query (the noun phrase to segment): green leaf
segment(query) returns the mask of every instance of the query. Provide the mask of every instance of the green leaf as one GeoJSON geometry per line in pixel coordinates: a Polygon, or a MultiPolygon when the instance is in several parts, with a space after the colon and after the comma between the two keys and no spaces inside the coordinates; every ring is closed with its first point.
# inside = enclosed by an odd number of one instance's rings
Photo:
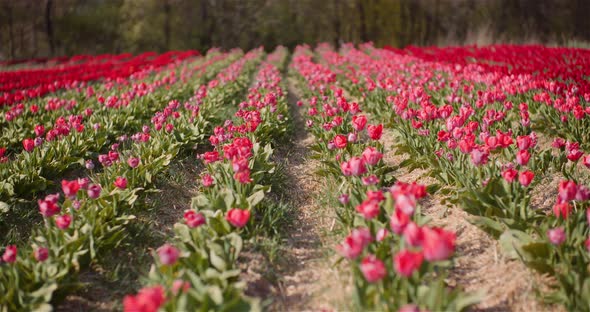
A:
{"type": "Polygon", "coordinates": [[[527,234],[521,231],[515,230],[507,230],[500,236],[499,241],[499,245],[505,256],[512,259],[516,259],[519,258],[519,254],[522,254],[522,244],[529,244],[533,239],[527,234]]]}
{"type": "Polygon", "coordinates": [[[256,192],[247,198],[247,203],[248,201],[249,208],[253,208],[264,199],[265,195],[263,190],[259,190],[261,191],[256,192]]]}

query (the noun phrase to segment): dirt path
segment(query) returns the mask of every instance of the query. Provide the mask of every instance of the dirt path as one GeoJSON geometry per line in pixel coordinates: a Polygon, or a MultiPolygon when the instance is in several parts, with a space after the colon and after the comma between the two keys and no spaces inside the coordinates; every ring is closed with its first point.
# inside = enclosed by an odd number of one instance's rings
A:
{"type": "MultiPolygon", "coordinates": [[[[469,292],[483,290],[488,296],[477,306],[471,310],[477,311],[553,311],[551,307],[544,306],[535,299],[534,288],[535,281],[540,281],[541,277],[528,270],[521,262],[504,258],[495,239],[467,221],[470,216],[457,206],[447,207],[441,203],[441,195],[434,195],[426,198],[422,204],[424,213],[432,219],[431,224],[455,231],[457,235],[457,248],[454,268],[450,275],[448,282],[453,286],[457,285],[469,292]]],[[[428,186],[437,182],[434,178],[423,176],[427,170],[415,170],[409,173],[406,169],[402,168],[395,174],[398,179],[405,182],[417,181],[428,186]]],[[[383,136],[385,146],[388,151],[383,160],[395,166],[410,156],[404,155],[395,155],[395,150],[391,147],[395,139],[395,134],[389,130],[383,136]]]]}
{"type": "Polygon", "coordinates": [[[295,133],[292,144],[287,156],[288,180],[290,199],[296,209],[295,214],[296,220],[288,231],[287,240],[282,247],[284,262],[280,269],[281,276],[278,281],[279,289],[278,297],[270,310],[289,311],[307,311],[334,310],[346,302],[346,291],[342,288],[352,284],[341,272],[341,268],[332,265],[337,258],[332,251],[335,243],[330,234],[334,227],[335,215],[332,209],[319,203],[321,196],[326,196],[324,183],[321,178],[314,174],[319,162],[308,157],[309,148],[313,141],[313,136],[306,131],[305,121],[296,105],[297,99],[295,87],[290,82],[289,87],[289,99],[292,109],[292,117],[294,121],[295,133]]]}

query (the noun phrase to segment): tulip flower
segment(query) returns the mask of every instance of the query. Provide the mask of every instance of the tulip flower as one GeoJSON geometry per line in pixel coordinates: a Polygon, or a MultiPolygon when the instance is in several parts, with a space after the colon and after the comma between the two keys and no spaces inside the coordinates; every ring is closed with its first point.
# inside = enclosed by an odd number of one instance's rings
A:
{"type": "Polygon", "coordinates": [[[140,159],[135,157],[131,157],[127,160],[127,164],[132,168],[134,168],[138,167],[139,163],[140,163],[140,159]]]}
{"type": "Polygon", "coordinates": [[[446,231],[442,229],[438,228],[430,228],[424,227],[422,233],[423,231],[423,240],[422,245],[425,259],[429,261],[439,261],[448,259],[454,252],[455,248],[455,233],[446,231]]]}
{"type": "Polygon", "coordinates": [[[65,229],[69,228],[69,227],[71,223],[71,216],[67,214],[66,214],[64,215],[63,215],[56,217],[55,221],[56,225],[59,229],[65,230],[65,229]]]}
{"type": "Polygon", "coordinates": [[[416,270],[420,268],[424,258],[423,254],[420,252],[414,252],[406,250],[399,251],[394,257],[394,268],[398,274],[404,277],[410,277],[416,270]]]}
{"type": "Polygon", "coordinates": [[[186,224],[191,228],[195,228],[205,224],[206,220],[203,214],[195,212],[194,210],[186,210],[183,216],[186,224]]]}
{"type": "Polygon", "coordinates": [[[61,182],[62,190],[65,196],[71,199],[71,198],[75,198],[80,188],[80,183],[79,185],[78,180],[66,181],[68,180],[62,180],[61,182]]]}
{"type": "Polygon", "coordinates": [[[377,125],[368,125],[367,128],[367,132],[369,136],[372,140],[378,140],[381,138],[383,129],[383,125],[381,124],[377,125]]]}
{"type": "Polygon", "coordinates": [[[24,148],[27,152],[32,152],[35,147],[35,143],[33,139],[24,139],[22,143],[24,148]]]}
{"type": "Polygon", "coordinates": [[[382,158],[383,154],[373,147],[369,146],[363,151],[362,156],[366,164],[373,166],[377,164],[382,158]]]}
{"type": "Polygon", "coordinates": [[[213,185],[214,184],[214,180],[213,178],[210,174],[206,174],[201,177],[201,182],[204,187],[209,187],[213,185]]]}
{"type": "Polygon", "coordinates": [[[246,209],[243,210],[238,208],[231,208],[226,214],[226,220],[232,225],[236,227],[241,228],[245,226],[249,220],[250,216],[250,211],[246,209]]]}
{"type": "Polygon", "coordinates": [[[563,228],[561,227],[556,227],[558,228],[554,228],[547,231],[547,235],[550,242],[554,245],[561,245],[566,239],[566,234],[563,228]]]}
{"type": "Polygon", "coordinates": [[[126,189],[127,187],[128,182],[126,178],[122,177],[118,176],[120,177],[117,177],[114,183],[115,186],[120,189],[126,189]]]}
{"type": "Polygon", "coordinates": [[[123,308],[124,312],[129,312],[146,311],[155,312],[165,303],[166,299],[165,295],[165,291],[163,287],[159,285],[156,286],[143,288],[139,292],[136,296],[129,295],[124,297],[123,304],[123,308]]]}
{"type": "Polygon", "coordinates": [[[346,136],[342,135],[336,135],[332,141],[336,148],[341,149],[345,148],[347,145],[347,140],[346,136]]]}
{"type": "Polygon", "coordinates": [[[39,262],[43,262],[47,259],[49,255],[49,251],[47,248],[43,247],[40,247],[35,249],[33,254],[35,259],[39,262]]]}
{"type": "Polygon", "coordinates": [[[373,283],[378,281],[384,278],[387,273],[384,263],[375,256],[371,254],[367,256],[361,261],[360,268],[365,278],[368,282],[373,283]]]}
{"type": "Polygon", "coordinates": [[[2,257],[2,260],[7,263],[13,263],[16,261],[17,257],[17,249],[16,245],[11,245],[7,246],[2,257]]]}
{"type": "Polygon", "coordinates": [[[159,248],[158,247],[157,253],[159,257],[160,262],[165,265],[172,265],[176,263],[180,255],[180,254],[179,250],[175,247],[169,244],[164,244],[164,245],[159,248]]]}
{"type": "Polygon", "coordinates": [[[534,177],[534,173],[531,171],[527,171],[521,172],[519,176],[519,181],[521,185],[525,187],[529,186],[532,181],[534,177]]]}

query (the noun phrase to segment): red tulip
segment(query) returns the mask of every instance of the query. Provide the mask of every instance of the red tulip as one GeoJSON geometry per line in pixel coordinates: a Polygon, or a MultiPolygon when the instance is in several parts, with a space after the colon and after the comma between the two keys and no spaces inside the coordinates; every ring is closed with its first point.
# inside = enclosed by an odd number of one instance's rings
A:
{"type": "Polygon", "coordinates": [[[516,159],[517,163],[522,166],[526,166],[528,163],[530,159],[531,155],[528,151],[529,150],[519,150],[521,151],[517,152],[516,159]]]}
{"type": "Polygon", "coordinates": [[[37,137],[40,137],[44,135],[45,133],[45,129],[43,125],[40,124],[35,126],[34,131],[37,137]]]}
{"type": "Polygon", "coordinates": [[[180,254],[179,250],[175,247],[169,244],[164,244],[164,245],[159,248],[158,248],[157,252],[159,257],[160,262],[165,265],[172,265],[176,263],[180,255],[180,254]]]}
{"type": "Polygon", "coordinates": [[[379,203],[378,201],[368,199],[364,201],[360,204],[361,205],[356,206],[356,211],[360,213],[364,218],[369,220],[372,219],[378,215],[380,210],[379,203]]]}
{"type": "Polygon", "coordinates": [[[39,210],[41,214],[45,217],[50,217],[60,212],[60,208],[57,204],[52,201],[46,199],[44,200],[38,200],[39,210]]]}
{"type": "Polygon", "coordinates": [[[521,172],[519,176],[519,183],[525,187],[529,186],[532,181],[534,177],[534,173],[531,171],[527,171],[521,172]]]}
{"type": "Polygon", "coordinates": [[[165,295],[165,291],[163,287],[159,285],[156,286],[143,288],[139,292],[136,296],[129,295],[124,298],[123,302],[124,312],[157,312],[159,308],[163,305],[166,300],[165,295]]]}
{"type": "Polygon", "coordinates": [[[346,147],[347,145],[347,140],[346,136],[342,135],[336,135],[333,140],[333,142],[336,148],[342,149],[346,147]]]}
{"type": "Polygon", "coordinates": [[[250,176],[250,171],[251,170],[247,169],[242,171],[234,173],[234,179],[240,183],[243,184],[247,184],[252,182],[253,180],[250,176]]]}
{"type": "Polygon", "coordinates": [[[412,252],[407,250],[403,250],[399,252],[394,256],[394,268],[398,274],[404,277],[409,277],[418,269],[419,269],[423,261],[424,255],[420,252],[412,252]]]}
{"type": "Polygon", "coordinates": [[[117,177],[114,183],[116,187],[123,190],[127,188],[127,179],[126,179],[122,177],[117,177]]]}
{"type": "Polygon", "coordinates": [[[567,154],[568,161],[569,160],[574,162],[579,160],[584,154],[578,149],[571,149],[567,154]]]}
{"type": "Polygon", "coordinates": [[[385,266],[382,261],[375,257],[374,255],[370,254],[361,261],[360,268],[365,278],[368,282],[373,283],[378,281],[384,278],[387,273],[385,266]]]}
{"type": "Polygon", "coordinates": [[[43,262],[48,258],[49,254],[48,248],[40,247],[34,250],[34,258],[39,262],[43,262]]]}
{"type": "Polygon", "coordinates": [[[186,224],[191,228],[195,228],[205,224],[206,220],[203,214],[195,212],[194,210],[186,210],[184,214],[184,219],[186,224]]]}
{"type": "Polygon", "coordinates": [[[512,168],[508,168],[502,172],[502,176],[508,183],[512,183],[516,178],[518,175],[518,171],[512,168]]]}
{"type": "Polygon", "coordinates": [[[250,217],[250,211],[246,209],[243,210],[238,208],[232,208],[227,212],[226,216],[226,220],[231,224],[236,227],[240,228],[244,227],[247,223],[250,217]]]}
{"type": "Polygon", "coordinates": [[[374,140],[378,140],[381,138],[383,129],[383,125],[381,124],[377,125],[368,125],[367,128],[367,132],[370,138],[374,140]]]}
{"type": "Polygon", "coordinates": [[[75,198],[80,188],[80,183],[79,185],[78,180],[66,181],[68,180],[62,180],[61,182],[62,190],[65,196],[69,198],[75,198]]]}
{"type": "Polygon", "coordinates": [[[34,150],[35,144],[33,139],[24,139],[22,143],[24,148],[27,152],[30,152],[34,150]]]}
{"type": "Polygon", "coordinates": [[[573,208],[568,202],[564,202],[562,203],[558,203],[553,206],[553,211],[555,215],[557,218],[562,217],[564,218],[562,219],[566,219],[573,208]]]}

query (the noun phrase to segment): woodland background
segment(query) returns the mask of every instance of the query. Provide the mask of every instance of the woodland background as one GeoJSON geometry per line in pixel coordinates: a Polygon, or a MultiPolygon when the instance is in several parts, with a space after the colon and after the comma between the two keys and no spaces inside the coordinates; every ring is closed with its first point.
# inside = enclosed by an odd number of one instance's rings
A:
{"type": "Polygon", "coordinates": [[[510,43],[537,43],[578,46],[590,41],[590,0],[0,0],[0,59],[18,59],[80,54],[90,54],[194,49],[204,51],[211,47],[250,49],[262,45],[269,49],[279,44],[291,47],[301,43],[329,42],[333,43],[373,41],[377,46],[436,45],[510,43]]]}

